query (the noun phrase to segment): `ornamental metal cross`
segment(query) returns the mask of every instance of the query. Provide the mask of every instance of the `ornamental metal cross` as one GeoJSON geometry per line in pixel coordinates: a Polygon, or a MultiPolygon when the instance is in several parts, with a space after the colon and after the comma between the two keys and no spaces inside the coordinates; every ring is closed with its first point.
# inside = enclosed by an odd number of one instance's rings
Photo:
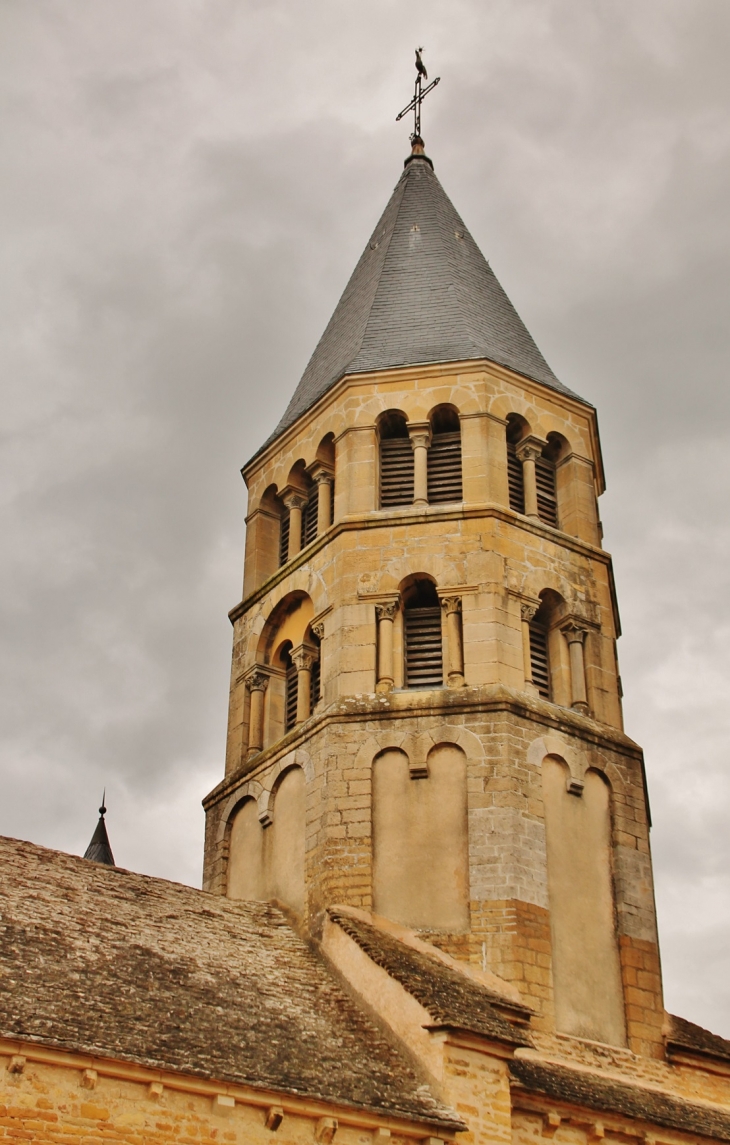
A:
{"type": "Polygon", "coordinates": [[[421,104],[426,95],[436,87],[440,81],[440,77],[435,78],[426,88],[422,88],[422,81],[428,79],[427,71],[422,59],[423,46],[415,49],[416,59],[415,65],[417,73],[416,78],[414,96],[407,106],[397,115],[396,122],[400,121],[412,109],[414,113],[414,130],[410,137],[412,143],[421,138],[421,104]]]}

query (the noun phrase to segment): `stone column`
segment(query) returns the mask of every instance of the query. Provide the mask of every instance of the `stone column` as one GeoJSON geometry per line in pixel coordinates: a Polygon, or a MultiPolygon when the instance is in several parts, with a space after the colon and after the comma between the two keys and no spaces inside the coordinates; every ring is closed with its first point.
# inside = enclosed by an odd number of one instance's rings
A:
{"type": "Polygon", "coordinates": [[[287,560],[291,560],[302,548],[302,513],[307,503],[307,497],[301,493],[289,491],[284,493],[283,498],[285,504],[289,510],[289,535],[287,560]]]}
{"type": "Polygon", "coordinates": [[[249,728],[248,747],[247,757],[251,758],[263,749],[264,729],[264,696],[269,683],[269,678],[265,673],[256,671],[246,678],[245,685],[250,693],[249,728]]]}
{"type": "Polygon", "coordinates": [[[297,704],[296,725],[304,722],[311,715],[311,675],[312,667],[317,657],[317,652],[309,646],[303,644],[291,650],[291,658],[297,669],[297,704]]]}
{"type": "Polygon", "coordinates": [[[378,657],[376,691],[383,693],[389,692],[394,685],[393,643],[393,625],[395,616],[400,602],[396,599],[375,606],[378,629],[378,657]]]}
{"type": "Polygon", "coordinates": [[[431,443],[432,434],[429,423],[411,423],[408,427],[409,435],[414,453],[414,497],[413,504],[417,506],[426,506],[428,502],[427,467],[428,449],[431,443]]]}
{"type": "Polygon", "coordinates": [[[561,629],[567,641],[569,649],[571,688],[571,707],[584,714],[588,714],[589,710],[587,698],[585,678],[584,645],[586,629],[580,624],[572,620],[562,626],[561,629]]]}
{"type": "Polygon", "coordinates": [[[332,488],[334,481],[333,474],[325,470],[321,470],[316,473],[315,479],[318,486],[318,509],[317,532],[318,537],[330,527],[332,516],[332,488]]]}
{"type": "Polygon", "coordinates": [[[460,616],[462,608],[462,602],[460,597],[443,597],[440,603],[446,614],[447,634],[447,682],[449,687],[461,687],[465,684],[464,676],[463,643],[460,616]]]}
{"type": "Polygon", "coordinates": [[[543,444],[532,438],[527,438],[516,445],[516,453],[522,465],[525,511],[525,515],[535,520],[539,520],[535,466],[535,460],[542,455],[543,444]]]}
{"type": "Polygon", "coordinates": [[[521,607],[521,624],[523,657],[524,689],[528,694],[535,695],[539,694],[532,677],[530,631],[530,623],[538,610],[540,604],[526,603],[522,602],[521,607]]]}

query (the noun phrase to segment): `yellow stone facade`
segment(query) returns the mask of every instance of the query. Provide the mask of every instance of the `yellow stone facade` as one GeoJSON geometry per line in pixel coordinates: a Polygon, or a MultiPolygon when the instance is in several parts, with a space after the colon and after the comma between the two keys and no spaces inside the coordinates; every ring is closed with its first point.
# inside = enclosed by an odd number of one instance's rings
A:
{"type": "Polygon", "coordinates": [[[623,732],[616,649],[618,621],[609,555],[603,550],[596,503],[604,482],[594,409],[486,361],[399,369],[345,379],[243,470],[250,494],[243,601],[232,613],[234,646],[226,779],[205,801],[208,815],[205,886],[220,893],[249,894],[235,873],[240,865],[277,867],[267,892],[295,909],[316,935],[326,906],[340,903],[388,914],[391,901],[401,922],[430,935],[433,943],[516,984],[544,1030],[556,1030],[556,979],[558,1027],[661,1056],[662,1006],[641,753],[623,732]],[[399,410],[418,432],[444,404],[457,412],[461,431],[463,500],[455,504],[379,508],[379,423],[388,411],[399,410]],[[428,690],[404,688],[402,587],[418,575],[430,578],[443,607],[444,688],[428,690]],[[560,442],[556,479],[559,529],[509,508],[507,426],[516,415],[529,440],[560,442]],[[279,520],[271,506],[326,452],[335,490],[333,522],[279,567],[279,520]],[[312,633],[320,633],[321,697],[313,712],[285,734],[283,672],[274,662],[276,645],[314,646],[312,633]],[[525,656],[524,620],[548,593],[554,604],[549,634],[553,702],[538,697],[525,656]],[[279,783],[301,770],[302,843],[297,850],[291,825],[277,850],[276,802],[279,783]],[[402,773],[383,788],[379,820],[391,819],[391,836],[415,831],[413,864],[378,832],[377,761],[387,757],[402,773]],[[602,847],[582,884],[570,878],[580,832],[588,848],[602,847]],[[467,861],[447,885],[430,876],[460,842],[467,861]],[[252,733],[252,676],[268,682],[258,695],[262,745],[252,733]],[[570,660],[572,630],[581,633],[583,695],[570,660]],[[392,685],[380,662],[383,621],[388,627],[392,685]],[[460,756],[465,774],[452,784],[453,766],[438,759],[450,751],[460,756]],[[239,815],[248,819],[246,839],[235,828],[239,815]],[[546,823],[546,797],[550,796],[554,824],[546,823]],[[576,1002],[576,974],[586,996],[576,1002]]]}

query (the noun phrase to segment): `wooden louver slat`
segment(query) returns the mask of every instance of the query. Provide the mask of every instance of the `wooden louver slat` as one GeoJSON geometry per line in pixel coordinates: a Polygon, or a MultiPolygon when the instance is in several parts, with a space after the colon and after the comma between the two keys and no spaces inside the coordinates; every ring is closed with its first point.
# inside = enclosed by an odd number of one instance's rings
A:
{"type": "Polygon", "coordinates": [[[538,623],[530,623],[530,655],[532,679],[541,697],[547,700],[551,700],[551,691],[548,648],[548,634],[546,628],[538,623]]]}
{"type": "Polygon", "coordinates": [[[524,500],[524,488],[522,464],[517,455],[515,443],[507,442],[507,462],[509,497],[510,508],[514,511],[524,514],[525,509],[524,500]]]}
{"type": "Polygon", "coordinates": [[[443,686],[443,672],[441,611],[438,607],[405,609],[404,614],[405,654],[405,683],[407,688],[437,688],[443,686]]]}
{"type": "Polygon", "coordinates": [[[414,459],[412,446],[409,437],[385,438],[380,443],[380,503],[383,508],[412,504],[414,493],[414,459]]]}
{"type": "Polygon", "coordinates": [[[315,706],[319,700],[321,695],[321,651],[320,656],[315,660],[312,666],[310,680],[310,710],[313,711],[315,706]]]}
{"type": "Polygon", "coordinates": [[[463,496],[462,489],[461,435],[457,432],[434,434],[428,452],[427,474],[428,482],[428,502],[431,504],[461,501],[463,496]]]}
{"type": "Polygon", "coordinates": [[[546,457],[539,457],[535,463],[535,474],[537,491],[538,513],[541,520],[554,527],[558,527],[555,469],[554,463],[546,457]]]}
{"type": "Polygon", "coordinates": [[[280,566],[287,564],[288,556],[290,524],[289,510],[285,507],[282,512],[280,528],[280,541],[279,562],[280,566]]]}
{"type": "Polygon", "coordinates": [[[285,719],[285,728],[286,732],[290,731],[296,724],[297,710],[298,675],[296,667],[292,662],[287,666],[286,673],[285,719]]]}
{"type": "Polygon", "coordinates": [[[302,528],[302,547],[304,547],[316,539],[317,534],[318,514],[318,499],[319,487],[316,483],[311,490],[308,501],[303,511],[302,528]]]}

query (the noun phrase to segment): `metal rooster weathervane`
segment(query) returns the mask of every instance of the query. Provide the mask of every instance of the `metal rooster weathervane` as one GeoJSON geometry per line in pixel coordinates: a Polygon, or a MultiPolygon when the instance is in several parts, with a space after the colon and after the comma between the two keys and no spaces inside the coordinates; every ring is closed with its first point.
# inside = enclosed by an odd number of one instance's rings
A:
{"type": "Polygon", "coordinates": [[[421,104],[426,95],[434,89],[440,81],[440,77],[436,77],[427,87],[422,88],[422,80],[428,80],[427,70],[422,58],[423,46],[415,50],[416,59],[415,63],[416,75],[414,97],[409,103],[396,117],[396,123],[412,110],[414,114],[414,130],[410,137],[412,143],[421,139],[421,104]]]}

